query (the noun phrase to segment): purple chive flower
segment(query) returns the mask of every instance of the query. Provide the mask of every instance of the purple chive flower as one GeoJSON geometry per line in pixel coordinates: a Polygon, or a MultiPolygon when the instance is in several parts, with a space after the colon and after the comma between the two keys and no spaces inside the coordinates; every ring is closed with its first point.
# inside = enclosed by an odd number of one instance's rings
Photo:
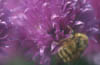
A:
{"type": "Polygon", "coordinates": [[[16,26],[12,25],[11,19],[10,18],[12,15],[12,13],[11,13],[9,8],[8,8],[5,6],[9,3],[5,0],[0,0],[0,65],[2,65],[3,62],[3,64],[6,63],[7,60],[17,55],[18,55],[19,50],[18,52],[19,48],[18,50],[19,46],[18,48],[19,44],[18,45],[19,41],[18,39],[22,40],[19,38],[21,38],[19,34],[21,32],[18,32],[18,30],[16,26]]]}
{"type": "Polygon", "coordinates": [[[5,2],[1,1],[0,2],[0,51],[1,49],[0,53],[2,53],[2,47],[6,46],[2,43],[3,39],[4,41],[6,37],[7,39],[8,26],[7,27],[8,19],[8,15],[7,10],[3,7],[3,3],[5,2]]]}
{"type": "Polygon", "coordinates": [[[99,10],[100,5],[98,4],[100,4],[99,0],[89,0],[91,3],[94,9],[96,16],[97,19],[100,19],[100,12],[99,14],[100,8],[99,10]]]}
{"type": "MultiPolygon", "coordinates": [[[[1,10],[0,11],[1,16],[2,14],[2,12],[4,12],[4,13],[3,17],[0,17],[0,18],[2,22],[0,22],[0,41],[3,40],[5,40],[1,43],[5,44],[5,43],[7,44],[3,46],[5,47],[9,47],[10,50],[9,54],[7,54],[13,56],[12,51],[15,52],[13,51],[17,52],[15,54],[16,56],[18,52],[27,55],[31,55],[34,62],[35,61],[37,65],[38,63],[44,65],[50,65],[51,58],[52,54],[53,56],[56,52],[58,50],[53,48],[58,48],[60,47],[56,44],[60,42],[59,41],[70,36],[70,29],[67,27],[70,26],[76,33],[78,32],[86,34],[89,38],[89,45],[85,52],[84,51],[84,55],[88,55],[94,52],[94,51],[98,53],[100,44],[98,43],[100,42],[99,37],[98,35],[100,34],[99,32],[100,26],[95,14],[95,13],[98,14],[98,10],[94,10],[98,8],[96,8],[94,2],[93,5],[95,6],[92,6],[90,1],[82,0],[9,0],[5,0],[4,3],[5,4],[1,3],[2,7],[0,6],[1,9],[3,9],[3,10],[1,13],[1,10]],[[93,50],[91,49],[96,48],[93,50]],[[27,48],[26,49],[26,50],[23,49],[27,48]],[[94,42],[91,42],[92,41],[94,42]]],[[[96,16],[99,18],[99,15],[96,16]]],[[[5,50],[8,52],[9,50],[5,50]]],[[[0,1],[3,2],[3,0],[0,1]]]]}
{"type": "Polygon", "coordinates": [[[8,33],[10,30],[10,23],[8,18],[10,14],[9,10],[7,10],[4,6],[5,0],[0,0],[0,63],[1,65],[4,61],[5,59],[5,63],[7,59],[9,54],[10,54],[11,50],[10,51],[9,46],[8,43],[10,42],[7,42],[8,37],[8,33]]]}

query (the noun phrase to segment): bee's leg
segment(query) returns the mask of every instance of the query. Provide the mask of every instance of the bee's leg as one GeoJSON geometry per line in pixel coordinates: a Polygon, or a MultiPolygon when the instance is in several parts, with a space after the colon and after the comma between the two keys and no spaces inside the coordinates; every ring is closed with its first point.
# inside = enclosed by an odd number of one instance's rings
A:
{"type": "Polygon", "coordinates": [[[72,28],[71,26],[67,25],[68,29],[70,30],[69,34],[72,34],[72,39],[75,38],[75,32],[72,28]]]}

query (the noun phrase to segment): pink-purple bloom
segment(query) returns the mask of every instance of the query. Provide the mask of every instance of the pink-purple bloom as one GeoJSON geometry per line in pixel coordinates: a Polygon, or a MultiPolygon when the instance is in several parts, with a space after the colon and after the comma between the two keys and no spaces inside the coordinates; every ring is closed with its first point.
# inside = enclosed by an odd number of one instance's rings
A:
{"type": "Polygon", "coordinates": [[[76,33],[78,32],[83,33],[87,35],[89,39],[89,43],[88,47],[84,53],[83,54],[84,56],[88,56],[93,54],[94,53],[99,53],[100,48],[100,23],[99,21],[100,17],[99,13],[100,15],[98,8],[99,10],[99,3],[97,7],[95,4],[98,0],[94,2],[88,0],[0,0],[0,59],[3,53],[11,57],[11,56],[16,55],[17,55],[18,52],[21,55],[27,56],[30,55],[32,60],[36,62],[36,64],[49,65],[50,65],[51,60],[51,56],[56,54],[57,49],[53,49],[57,47],[56,43],[63,39],[71,35],[69,33],[71,32],[68,26],[72,26],[71,27],[76,33]],[[4,49],[6,50],[1,50],[4,49]]]}

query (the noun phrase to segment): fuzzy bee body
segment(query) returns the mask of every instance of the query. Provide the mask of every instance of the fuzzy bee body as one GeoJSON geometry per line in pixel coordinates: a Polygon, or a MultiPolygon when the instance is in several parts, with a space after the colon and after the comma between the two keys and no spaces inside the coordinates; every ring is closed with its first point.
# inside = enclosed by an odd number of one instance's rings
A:
{"type": "Polygon", "coordinates": [[[85,34],[79,33],[75,33],[74,36],[71,37],[67,39],[62,40],[62,41],[60,42],[64,44],[58,49],[58,53],[57,54],[59,57],[61,59],[65,62],[70,62],[80,57],[80,54],[84,51],[88,44],[88,38],[85,34]]]}

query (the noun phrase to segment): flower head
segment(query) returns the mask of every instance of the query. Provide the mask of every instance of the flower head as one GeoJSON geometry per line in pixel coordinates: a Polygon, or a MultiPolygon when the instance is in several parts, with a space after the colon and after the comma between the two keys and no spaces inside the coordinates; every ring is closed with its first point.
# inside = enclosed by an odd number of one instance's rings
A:
{"type": "MultiPolygon", "coordinates": [[[[54,48],[58,47],[60,47],[56,45],[62,40],[69,37],[72,33],[70,32],[74,31],[76,33],[82,33],[86,34],[89,38],[91,41],[91,38],[94,42],[96,40],[97,42],[99,37],[97,35],[99,31],[98,22],[96,19],[93,7],[90,4],[90,3],[85,0],[52,0],[48,1],[44,0],[7,0],[6,3],[3,8],[7,8],[5,9],[7,10],[3,9],[2,13],[3,12],[8,13],[9,11],[10,15],[8,20],[8,17],[6,13],[6,16],[1,17],[1,20],[3,20],[6,22],[0,22],[0,41],[2,37],[4,39],[5,39],[8,41],[17,41],[15,42],[14,42],[16,47],[19,48],[25,52],[27,53],[24,55],[30,54],[32,55],[32,59],[38,64],[38,63],[44,65],[50,65],[51,57],[53,55],[56,53],[57,49],[54,48]],[[6,31],[10,30],[9,31],[9,32],[6,31]],[[9,23],[8,21],[9,19],[9,23]],[[24,49],[25,48],[27,49],[24,49]]],[[[10,45],[13,46],[13,42],[11,42],[10,45]]],[[[0,9],[0,14],[2,14],[1,11],[0,9]]],[[[91,44],[90,46],[92,45],[90,41],[89,43],[91,44]]],[[[2,5],[1,3],[0,5],[2,5]]],[[[87,55],[87,52],[86,53],[87,55]]]]}

